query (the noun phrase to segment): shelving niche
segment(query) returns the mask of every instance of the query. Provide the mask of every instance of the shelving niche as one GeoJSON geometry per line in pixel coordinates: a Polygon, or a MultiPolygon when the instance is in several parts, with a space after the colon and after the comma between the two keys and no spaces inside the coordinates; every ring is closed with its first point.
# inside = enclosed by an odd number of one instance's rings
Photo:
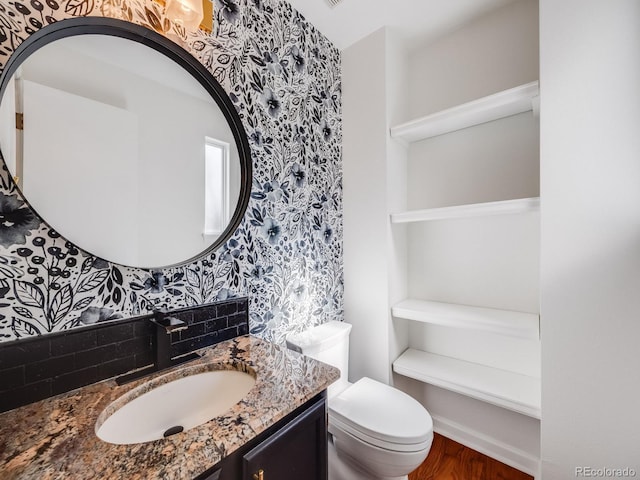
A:
{"type": "Polygon", "coordinates": [[[529,213],[539,211],[540,199],[536,198],[528,198],[472,204],[448,207],[444,207],[410,211],[397,213],[391,215],[391,223],[403,223],[473,217],[510,214],[529,213]]]}
{"type": "Polygon", "coordinates": [[[413,120],[391,128],[390,132],[392,137],[408,143],[415,142],[496,120],[532,110],[537,115],[538,108],[539,82],[535,81],[491,95],[451,108],[413,120]]]}
{"type": "Polygon", "coordinates": [[[455,328],[461,328],[486,331],[503,335],[531,339],[539,339],[539,315],[528,313],[488,308],[412,299],[407,299],[392,306],[393,317],[455,328]]]}
{"type": "Polygon", "coordinates": [[[408,348],[393,364],[395,372],[427,383],[490,403],[497,406],[539,419],[540,415],[540,382],[537,378],[491,367],[418,350],[408,348]]]}
{"type": "MultiPolygon", "coordinates": [[[[540,418],[540,378],[513,371],[508,364],[500,368],[408,347],[393,363],[393,369],[396,373],[538,419],[540,418]]],[[[419,298],[408,298],[394,305],[392,311],[393,318],[454,329],[477,331],[513,338],[515,342],[524,339],[539,343],[539,314],[533,313],[440,302],[419,298]]],[[[510,89],[393,127],[390,131],[392,137],[408,145],[438,136],[530,111],[536,116],[539,90],[537,81],[510,89]]],[[[540,198],[530,197],[436,208],[416,209],[393,213],[390,219],[392,224],[438,221],[448,221],[453,219],[478,218],[500,215],[525,215],[539,212],[540,198]]]]}

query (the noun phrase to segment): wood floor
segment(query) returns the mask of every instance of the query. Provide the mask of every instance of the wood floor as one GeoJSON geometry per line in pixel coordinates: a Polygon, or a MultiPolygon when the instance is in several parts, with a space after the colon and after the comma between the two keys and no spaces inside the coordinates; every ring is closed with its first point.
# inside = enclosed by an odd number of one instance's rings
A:
{"type": "Polygon", "coordinates": [[[422,465],[409,475],[409,480],[534,480],[531,476],[510,467],[438,434],[434,434],[434,440],[429,455],[422,465]]]}

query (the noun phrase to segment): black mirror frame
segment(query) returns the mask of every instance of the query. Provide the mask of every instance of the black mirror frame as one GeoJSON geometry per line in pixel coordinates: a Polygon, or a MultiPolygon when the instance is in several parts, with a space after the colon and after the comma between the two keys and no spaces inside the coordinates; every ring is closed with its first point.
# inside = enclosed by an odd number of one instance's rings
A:
{"type": "MultiPolygon", "coordinates": [[[[249,202],[252,182],[252,158],[247,136],[240,118],[227,93],[208,70],[192,55],[180,46],[164,36],[145,27],[121,20],[103,17],[78,17],[59,21],[44,27],[30,36],[16,49],[7,62],[0,78],[0,101],[3,96],[10,78],[17,69],[32,53],[49,43],[66,37],[90,34],[110,35],[131,40],[149,47],[171,59],[194,77],[212,97],[221,110],[232,132],[238,151],[241,173],[241,184],[237,205],[229,223],[217,240],[200,253],[186,260],[170,265],[155,267],[124,266],[146,270],[162,270],[182,266],[196,261],[217,249],[231,237],[242,221],[249,202]]],[[[33,208],[24,194],[20,192],[24,200],[35,213],[52,229],[57,230],[33,208]]],[[[96,256],[91,252],[86,251],[80,244],[76,246],[91,255],[96,256]]],[[[110,263],[116,263],[106,259],[110,263]]]]}

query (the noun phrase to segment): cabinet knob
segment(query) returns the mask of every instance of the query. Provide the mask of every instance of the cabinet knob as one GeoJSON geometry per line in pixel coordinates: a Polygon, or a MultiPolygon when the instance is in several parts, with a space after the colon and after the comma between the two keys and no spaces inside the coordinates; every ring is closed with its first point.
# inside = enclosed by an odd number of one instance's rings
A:
{"type": "Polygon", "coordinates": [[[256,480],[264,480],[264,472],[261,468],[258,472],[253,474],[253,479],[256,480]]]}

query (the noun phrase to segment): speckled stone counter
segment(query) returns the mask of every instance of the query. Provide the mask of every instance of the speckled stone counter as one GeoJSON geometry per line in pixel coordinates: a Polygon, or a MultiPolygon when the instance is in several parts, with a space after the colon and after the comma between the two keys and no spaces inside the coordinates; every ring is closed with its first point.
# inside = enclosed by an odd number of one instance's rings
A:
{"type": "Polygon", "coordinates": [[[0,476],[3,480],[22,479],[85,479],[89,478],[112,479],[165,479],[188,480],[202,473],[322,391],[340,376],[338,370],[277,345],[249,336],[243,336],[200,351],[202,358],[119,387],[113,379],[101,382],[4,413],[0,415],[0,476]],[[162,440],[132,445],[115,445],[100,440],[95,433],[96,422],[101,413],[120,396],[149,381],[165,375],[168,381],[181,376],[181,368],[217,363],[214,368],[243,370],[256,375],[256,383],[246,397],[224,414],[202,425],[162,440]]]}

